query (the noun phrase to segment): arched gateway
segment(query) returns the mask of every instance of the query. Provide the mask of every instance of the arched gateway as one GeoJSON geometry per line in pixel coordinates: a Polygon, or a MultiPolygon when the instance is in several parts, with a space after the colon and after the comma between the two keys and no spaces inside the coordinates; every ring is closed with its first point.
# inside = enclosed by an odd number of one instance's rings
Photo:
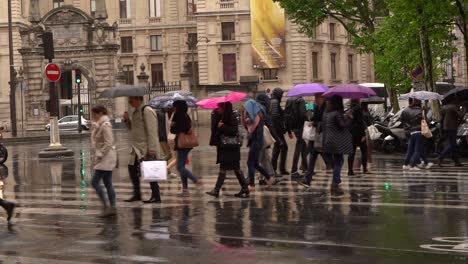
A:
{"type": "Polygon", "coordinates": [[[102,91],[114,85],[116,57],[119,46],[116,41],[117,24],[109,25],[106,21],[106,14],[95,19],[79,9],[72,6],[63,6],[52,10],[39,20],[32,21],[30,26],[20,31],[22,44],[20,51],[22,55],[23,65],[28,87],[25,97],[26,105],[30,108],[26,117],[27,129],[41,129],[48,121],[49,115],[46,108],[46,103],[49,98],[49,84],[43,73],[45,65],[49,62],[43,58],[43,48],[38,44],[41,44],[40,35],[45,31],[53,31],[55,54],[54,63],[59,64],[62,71],[62,76],[60,81],[56,83],[56,87],[59,99],[60,111],[61,116],[73,114],[77,114],[78,109],[77,102],[78,95],[76,85],[73,81],[75,70],[79,69],[84,77],[81,94],[81,101],[84,106],[84,114],[88,116],[88,110],[102,91]]]}

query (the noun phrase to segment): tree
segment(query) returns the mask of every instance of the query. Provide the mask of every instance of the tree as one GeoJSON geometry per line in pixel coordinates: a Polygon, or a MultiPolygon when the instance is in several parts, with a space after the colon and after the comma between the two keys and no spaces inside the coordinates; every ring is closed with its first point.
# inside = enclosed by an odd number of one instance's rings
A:
{"type": "MultiPolygon", "coordinates": [[[[384,19],[376,33],[376,40],[374,50],[376,50],[376,71],[380,79],[386,83],[388,83],[390,87],[394,87],[398,84],[408,84],[412,81],[409,73],[411,69],[424,64],[426,86],[427,90],[435,91],[435,80],[439,77],[441,73],[439,65],[443,62],[449,59],[454,49],[452,45],[453,14],[451,9],[446,7],[452,2],[448,0],[429,1],[421,0],[408,1],[404,0],[387,0],[387,5],[392,15],[384,19]]],[[[437,118],[439,106],[436,102],[433,106],[435,115],[437,118]]]]}
{"type": "Polygon", "coordinates": [[[456,0],[454,1],[455,11],[454,15],[455,19],[455,23],[461,32],[463,36],[464,40],[465,52],[465,62],[467,66],[467,67],[465,67],[466,72],[465,74],[465,78],[468,78],[468,2],[467,0],[456,0]]]}
{"type": "Polygon", "coordinates": [[[273,0],[280,4],[285,10],[291,20],[295,23],[299,25],[302,32],[311,37],[313,36],[314,29],[321,24],[327,19],[331,17],[338,21],[353,37],[353,43],[366,52],[373,52],[374,41],[374,35],[378,19],[388,15],[386,5],[384,0],[273,0]]]}

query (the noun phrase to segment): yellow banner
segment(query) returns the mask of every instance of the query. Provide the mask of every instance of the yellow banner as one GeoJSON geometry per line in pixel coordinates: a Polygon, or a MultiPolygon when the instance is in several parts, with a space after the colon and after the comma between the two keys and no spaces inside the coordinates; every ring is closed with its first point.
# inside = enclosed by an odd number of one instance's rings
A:
{"type": "Polygon", "coordinates": [[[286,66],[286,58],[285,35],[286,31],[285,24],[285,16],[284,9],[281,8],[278,3],[274,3],[273,0],[250,0],[251,8],[251,21],[252,47],[253,67],[257,69],[264,69],[281,68],[286,66]]]}

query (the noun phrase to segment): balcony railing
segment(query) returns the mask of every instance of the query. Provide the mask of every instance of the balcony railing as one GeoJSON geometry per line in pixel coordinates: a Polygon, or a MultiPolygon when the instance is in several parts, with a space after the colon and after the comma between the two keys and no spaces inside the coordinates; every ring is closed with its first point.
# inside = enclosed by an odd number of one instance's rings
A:
{"type": "Polygon", "coordinates": [[[233,9],[235,6],[235,1],[231,0],[221,0],[219,3],[220,9],[233,9]]]}
{"type": "Polygon", "coordinates": [[[152,24],[161,23],[161,17],[150,17],[149,19],[149,23],[152,24]]]}
{"type": "Polygon", "coordinates": [[[120,18],[119,20],[119,24],[122,25],[131,25],[133,20],[132,18],[120,18]]]}

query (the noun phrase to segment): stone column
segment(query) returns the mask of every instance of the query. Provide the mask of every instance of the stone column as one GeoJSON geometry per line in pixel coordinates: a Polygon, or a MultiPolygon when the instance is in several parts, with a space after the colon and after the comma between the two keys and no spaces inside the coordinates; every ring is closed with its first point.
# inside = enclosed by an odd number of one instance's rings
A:
{"type": "MultiPolygon", "coordinates": [[[[128,98],[124,97],[120,97],[114,99],[113,115],[116,122],[116,125],[120,125],[119,120],[120,122],[124,112],[128,111],[128,101],[127,103],[128,98]]],[[[116,75],[115,80],[115,86],[119,86],[127,84],[126,83],[126,77],[121,68],[119,66],[119,70],[116,75]]]]}
{"type": "MultiPolygon", "coordinates": [[[[144,87],[148,87],[149,90],[149,84],[148,79],[149,81],[149,75],[147,75],[145,71],[146,68],[143,62],[140,67],[141,72],[140,73],[137,77],[138,81],[138,85],[144,87]]],[[[150,94],[149,96],[145,96],[145,101],[146,101],[150,98],[150,94]]]]}

